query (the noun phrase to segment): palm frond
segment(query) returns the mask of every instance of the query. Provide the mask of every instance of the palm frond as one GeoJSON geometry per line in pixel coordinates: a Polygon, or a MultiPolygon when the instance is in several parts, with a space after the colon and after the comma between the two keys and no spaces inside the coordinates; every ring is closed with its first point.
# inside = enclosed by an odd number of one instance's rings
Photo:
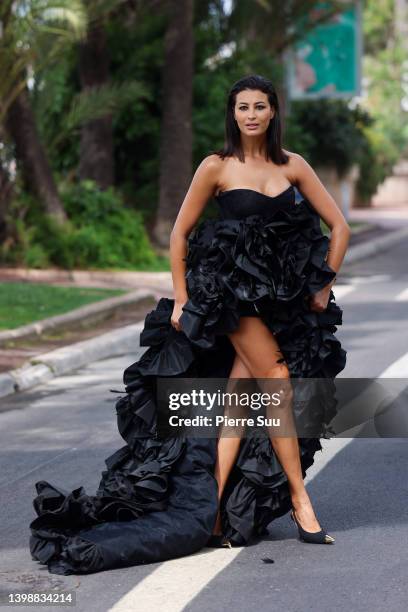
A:
{"type": "Polygon", "coordinates": [[[87,28],[87,15],[83,2],[79,0],[19,0],[12,1],[6,0],[0,7],[0,120],[4,117],[16,96],[26,85],[28,69],[40,70],[63,54],[67,44],[71,44],[85,37],[87,28]]]}
{"type": "Polygon", "coordinates": [[[124,83],[114,84],[107,84],[100,86],[90,88],[79,93],[74,97],[70,109],[65,117],[63,126],[57,137],[51,145],[51,148],[57,147],[58,143],[71,133],[90,121],[110,115],[114,116],[125,107],[130,104],[134,104],[137,100],[151,98],[150,94],[146,88],[141,82],[135,81],[129,81],[124,83]]]}
{"type": "Polygon", "coordinates": [[[87,12],[83,3],[81,0],[33,0],[31,4],[31,10],[26,14],[25,18],[30,24],[33,31],[46,32],[49,27],[53,28],[58,36],[72,36],[77,38],[81,38],[85,35],[87,26],[87,12]]]}
{"type": "Polygon", "coordinates": [[[255,0],[258,5],[267,12],[271,13],[272,12],[272,8],[268,1],[269,0],[255,0]]]}

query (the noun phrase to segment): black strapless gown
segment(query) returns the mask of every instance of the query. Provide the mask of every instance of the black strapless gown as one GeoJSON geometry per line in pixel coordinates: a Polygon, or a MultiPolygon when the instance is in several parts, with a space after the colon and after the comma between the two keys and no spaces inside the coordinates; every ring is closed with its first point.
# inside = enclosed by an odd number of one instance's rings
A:
{"type": "MultiPolygon", "coordinates": [[[[202,221],[189,239],[186,261],[186,279],[189,298],[180,319],[182,331],[177,331],[169,324],[174,300],[163,297],[146,317],[140,343],[148,348],[139,360],[124,370],[125,392],[116,402],[118,429],[126,444],[105,460],[106,467],[95,495],[88,495],[81,486],[70,492],[44,481],[37,482],[34,507],[38,516],[31,523],[30,550],[33,558],[48,566],[49,571],[56,574],[79,574],[164,560],[193,553],[204,547],[213,528],[217,512],[217,484],[213,474],[218,440],[205,438],[156,437],[157,413],[155,401],[155,383],[158,377],[228,377],[236,353],[226,334],[237,328],[241,315],[259,316],[276,337],[292,377],[333,379],[345,367],[346,353],[334,335],[342,320],[342,313],[331,292],[327,309],[323,313],[311,312],[304,297],[318,291],[334,278],[335,272],[325,263],[329,239],[321,233],[319,216],[310,203],[291,186],[275,198],[250,189],[232,189],[218,195],[219,217],[202,221]]],[[[291,504],[287,480],[265,430],[255,427],[243,440],[222,501],[221,510],[224,534],[238,544],[245,544],[254,535],[265,534],[269,523],[290,510],[291,504]]],[[[314,461],[315,452],[322,449],[318,436],[299,438],[303,476],[314,461]]],[[[336,412],[335,401],[329,397],[320,405],[321,437],[330,437],[329,424],[336,412]]],[[[305,410],[304,400],[298,410],[305,410]]]]}

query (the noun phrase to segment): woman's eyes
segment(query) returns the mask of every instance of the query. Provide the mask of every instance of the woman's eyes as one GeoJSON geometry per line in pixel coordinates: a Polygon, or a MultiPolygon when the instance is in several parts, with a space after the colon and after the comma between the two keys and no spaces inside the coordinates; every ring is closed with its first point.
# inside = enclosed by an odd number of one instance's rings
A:
{"type": "MultiPolygon", "coordinates": [[[[257,106],[256,108],[259,110],[261,110],[267,107],[263,106],[257,106]]],[[[247,110],[247,107],[239,107],[239,110],[247,110]]]]}

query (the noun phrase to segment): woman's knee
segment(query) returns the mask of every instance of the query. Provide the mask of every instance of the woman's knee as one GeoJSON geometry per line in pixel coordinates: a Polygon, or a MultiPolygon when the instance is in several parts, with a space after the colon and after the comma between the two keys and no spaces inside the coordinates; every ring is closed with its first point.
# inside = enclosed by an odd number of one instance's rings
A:
{"type": "Polygon", "coordinates": [[[256,378],[277,379],[290,379],[290,373],[288,368],[286,364],[282,363],[276,363],[274,364],[265,366],[264,368],[258,368],[255,376],[256,378]]]}
{"type": "Polygon", "coordinates": [[[284,356],[281,351],[277,341],[263,322],[256,318],[244,317],[241,321],[239,329],[228,335],[243,365],[251,374],[253,378],[289,378],[290,374],[284,356]]]}

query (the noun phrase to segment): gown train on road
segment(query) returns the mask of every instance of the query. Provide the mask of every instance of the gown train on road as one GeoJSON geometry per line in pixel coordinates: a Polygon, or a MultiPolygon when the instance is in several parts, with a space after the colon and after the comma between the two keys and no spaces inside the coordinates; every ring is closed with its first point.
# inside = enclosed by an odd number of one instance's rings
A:
{"type": "MultiPolygon", "coordinates": [[[[31,522],[30,551],[33,558],[48,566],[49,571],[56,574],[81,574],[174,558],[198,551],[205,545],[212,531],[217,512],[217,484],[213,474],[218,440],[177,436],[160,439],[157,435],[156,385],[160,377],[227,378],[236,354],[227,334],[238,327],[243,307],[251,308],[275,336],[292,378],[313,378],[331,381],[345,366],[347,354],[334,334],[342,321],[342,313],[331,290],[327,309],[320,313],[309,310],[307,297],[327,285],[336,274],[326,262],[328,239],[321,231],[319,215],[304,197],[296,198],[295,188],[291,187],[274,198],[250,189],[235,189],[223,192],[216,198],[219,206],[219,217],[202,221],[189,239],[186,261],[186,280],[189,299],[184,306],[180,322],[182,331],[177,331],[169,324],[174,301],[163,297],[146,317],[140,343],[147,349],[139,360],[123,372],[124,393],[116,402],[118,428],[125,444],[107,459],[96,495],[88,495],[81,486],[69,492],[45,481],[37,481],[34,507],[38,516],[31,522]]],[[[221,510],[224,534],[238,544],[245,544],[252,536],[265,534],[270,523],[290,510],[291,504],[287,479],[263,427],[252,427],[242,440],[238,457],[222,499],[221,510]]],[[[314,417],[321,427],[319,436],[299,437],[303,478],[321,447],[319,437],[330,437],[330,422],[336,414],[336,400],[329,393],[313,403],[314,417]]],[[[312,403],[304,400],[293,407],[300,422],[312,403]]]]}

